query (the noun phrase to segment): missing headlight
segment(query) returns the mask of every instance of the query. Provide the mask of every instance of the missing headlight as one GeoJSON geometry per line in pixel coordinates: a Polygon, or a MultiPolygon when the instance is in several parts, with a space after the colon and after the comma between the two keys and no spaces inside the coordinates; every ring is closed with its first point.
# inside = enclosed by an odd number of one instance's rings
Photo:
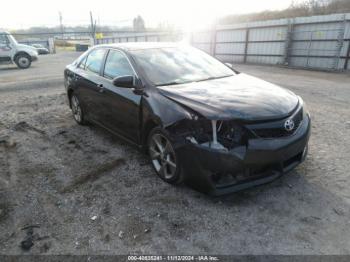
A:
{"type": "Polygon", "coordinates": [[[197,144],[218,150],[222,150],[226,151],[238,146],[242,145],[246,143],[246,134],[245,129],[238,124],[233,121],[211,120],[203,119],[193,120],[186,119],[178,122],[167,128],[175,137],[180,137],[193,144],[197,144]]]}
{"type": "Polygon", "coordinates": [[[244,128],[237,124],[232,121],[222,121],[222,123],[220,127],[220,129],[218,129],[218,141],[224,146],[229,149],[230,149],[236,146],[241,145],[246,143],[246,137],[247,135],[244,129],[244,128]]]}
{"type": "Polygon", "coordinates": [[[211,121],[212,131],[212,139],[209,141],[201,145],[207,146],[214,149],[221,150],[228,150],[219,142],[218,141],[218,135],[217,120],[213,120],[211,121]]]}
{"type": "Polygon", "coordinates": [[[222,121],[212,120],[198,126],[194,128],[193,132],[191,136],[187,136],[187,140],[195,144],[199,144],[211,148],[219,150],[223,150],[227,151],[235,147],[246,143],[246,133],[243,127],[231,121],[222,121]]]}

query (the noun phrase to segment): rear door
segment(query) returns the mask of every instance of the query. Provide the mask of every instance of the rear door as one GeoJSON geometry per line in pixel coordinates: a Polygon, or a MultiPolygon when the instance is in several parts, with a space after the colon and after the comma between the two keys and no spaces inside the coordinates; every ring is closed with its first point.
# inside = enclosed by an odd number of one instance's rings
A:
{"type": "Polygon", "coordinates": [[[99,101],[99,95],[101,83],[101,77],[100,75],[105,56],[107,52],[107,49],[99,48],[91,51],[83,61],[78,65],[76,72],[75,79],[77,87],[77,91],[84,110],[87,116],[94,121],[100,122],[101,110],[102,110],[101,106],[103,106],[99,101]]]}
{"type": "Polygon", "coordinates": [[[107,55],[103,73],[103,79],[101,82],[103,85],[103,91],[99,94],[102,111],[101,119],[106,127],[114,131],[135,142],[137,142],[139,135],[139,121],[140,117],[139,112],[141,97],[140,95],[135,94],[133,89],[114,86],[112,80],[117,77],[129,75],[137,77],[136,72],[133,68],[127,56],[121,51],[114,49],[110,49],[107,55]]]}

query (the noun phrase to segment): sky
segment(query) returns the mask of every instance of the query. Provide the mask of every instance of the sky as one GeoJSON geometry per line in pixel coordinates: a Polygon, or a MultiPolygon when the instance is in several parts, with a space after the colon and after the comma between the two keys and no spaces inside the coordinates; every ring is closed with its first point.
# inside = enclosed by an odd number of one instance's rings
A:
{"type": "Polygon", "coordinates": [[[2,11],[0,17],[0,28],[13,29],[24,29],[33,26],[44,26],[53,27],[59,25],[59,12],[62,12],[63,24],[71,26],[80,25],[88,25],[90,20],[88,12],[92,11],[94,17],[100,25],[131,26],[132,20],[135,16],[140,15],[144,18],[146,27],[155,27],[160,23],[169,23],[183,29],[201,29],[217,18],[229,14],[240,14],[263,11],[264,10],[278,10],[286,8],[290,5],[291,0],[181,0],[96,0],[92,1],[86,0],[58,0],[54,1],[46,0],[19,0],[15,1],[2,1],[1,6],[2,11]]]}

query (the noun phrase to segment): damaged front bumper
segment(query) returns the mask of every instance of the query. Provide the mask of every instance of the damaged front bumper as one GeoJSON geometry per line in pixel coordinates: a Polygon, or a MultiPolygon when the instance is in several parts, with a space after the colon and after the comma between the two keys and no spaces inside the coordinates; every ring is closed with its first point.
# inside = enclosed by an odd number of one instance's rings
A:
{"type": "Polygon", "coordinates": [[[307,154],[307,147],[310,134],[311,121],[309,115],[305,116],[300,126],[293,135],[286,137],[270,139],[265,139],[259,138],[253,139],[249,139],[247,146],[239,146],[227,151],[211,148],[200,144],[188,143],[184,146],[177,149],[184,169],[187,184],[199,191],[215,195],[220,195],[234,192],[258,185],[270,182],[287,172],[291,170],[304,161],[307,154]]]}

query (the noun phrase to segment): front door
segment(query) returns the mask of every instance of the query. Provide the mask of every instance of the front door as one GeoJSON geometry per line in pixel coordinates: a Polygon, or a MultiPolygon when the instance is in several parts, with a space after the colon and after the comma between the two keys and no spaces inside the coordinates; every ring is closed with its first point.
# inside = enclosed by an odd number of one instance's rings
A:
{"type": "Polygon", "coordinates": [[[103,113],[101,119],[106,127],[114,131],[119,133],[129,139],[136,142],[139,136],[140,108],[141,95],[135,94],[133,89],[114,86],[112,80],[116,77],[131,75],[136,77],[136,73],[134,70],[125,54],[117,50],[110,50],[107,56],[100,84],[104,86],[99,94],[100,98],[97,100],[101,103],[100,108],[102,108],[103,113]]]}

